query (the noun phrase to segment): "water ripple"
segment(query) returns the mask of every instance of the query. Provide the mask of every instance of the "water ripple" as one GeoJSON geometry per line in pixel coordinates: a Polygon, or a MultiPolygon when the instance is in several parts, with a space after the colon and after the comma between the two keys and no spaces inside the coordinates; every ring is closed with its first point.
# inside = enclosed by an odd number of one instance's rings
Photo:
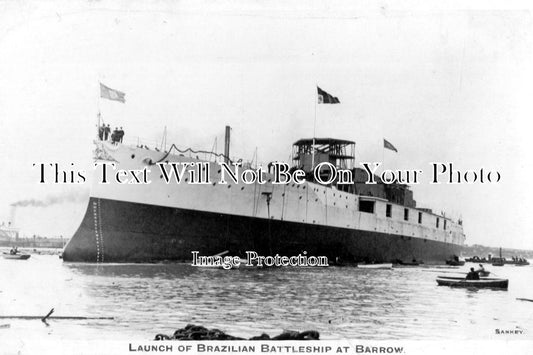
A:
{"type": "MultiPolygon", "coordinates": [[[[438,271],[425,268],[401,268],[390,270],[374,270],[351,268],[298,268],[218,270],[192,267],[186,264],[108,264],[104,265],[65,263],[51,256],[39,256],[24,262],[1,260],[0,289],[0,314],[45,314],[51,307],[55,307],[57,315],[112,316],[114,321],[99,320],[67,322],[54,321],[51,326],[56,330],[49,335],[79,339],[91,334],[118,339],[151,339],[158,332],[169,333],[191,322],[217,328],[238,336],[248,337],[266,332],[274,335],[285,329],[301,330],[312,329],[318,330],[324,339],[358,338],[367,339],[495,339],[494,328],[514,329],[516,326],[533,331],[533,308],[529,303],[516,301],[516,297],[533,298],[528,282],[533,274],[532,267],[516,268],[506,266],[497,272],[511,280],[509,291],[479,290],[438,287],[435,281],[438,271]]],[[[29,326],[40,332],[39,322],[13,321],[14,325],[1,336],[29,326]]],[[[526,340],[532,336],[526,332],[526,340]]]]}

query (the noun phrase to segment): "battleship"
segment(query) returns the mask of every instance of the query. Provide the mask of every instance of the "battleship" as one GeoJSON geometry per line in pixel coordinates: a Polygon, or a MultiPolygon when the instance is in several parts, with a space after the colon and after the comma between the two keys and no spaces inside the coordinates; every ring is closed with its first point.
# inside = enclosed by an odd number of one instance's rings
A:
{"type": "MultiPolygon", "coordinates": [[[[304,183],[273,184],[273,175],[268,170],[263,184],[219,183],[221,171],[220,160],[230,163],[229,142],[230,130],[227,126],[224,154],[189,149],[181,150],[174,145],[169,149],[149,149],[145,146],[123,144],[99,139],[95,141],[95,157],[97,161],[113,163],[117,169],[133,170],[150,169],[154,174],[149,184],[126,184],[93,182],[87,209],[79,227],[63,251],[63,260],[67,262],[138,262],[191,261],[193,251],[203,255],[215,255],[225,251],[240,256],[251,250],[262,255],[297,255],[301,253],[326,257],[332,262],[410,262],[414,260],[440,264],[454,255],[458,255],[465,240],[461,220],[454,221],[443,214],[434,213],[430,208],[418,208],[409,185],[399,183],[385,184],[375,175],[377,184],[366,184],[367,176],[364,170],[355,166],[355,141],[331,138],[303,138],[293,144],[291,169],[302,169],[306,174],[304,183]],[[157,164],[168,163],[195,163],[201,166],[207,164],[210,184],[190,184],[184,174],[185,183],[169,184],[157,169],[157,164]],[[317,182],[312,173],[313,167],[323,162],[353,172],[354,180],[352,184],[340,184],[334,181],[326,185],[317,182]]],[[[251,167],[251,163],[243,163],[243,167],[251,167]]],[[[327,169],[320,172],[328,175],[327,169]]]]}

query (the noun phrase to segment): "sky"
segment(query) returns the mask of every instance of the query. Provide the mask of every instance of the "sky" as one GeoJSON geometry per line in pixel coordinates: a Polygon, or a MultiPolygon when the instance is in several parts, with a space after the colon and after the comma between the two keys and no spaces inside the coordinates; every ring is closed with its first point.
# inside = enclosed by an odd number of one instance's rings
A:
{"type": "Polygon", "coordinates": [[[489,2],[391,1],[240,1],[74,1],[0,1],[0,221],[9,220],[10,204],[19,203],[15,222],[25,235],[71,236],[81,221],[86,208],[91,184],[39,184],[39,174],[32,164],[48,162],[92,172],[92,153],[97,111],[110,126],[124,126],[126,143],[156,145],[167,126],[168,141],[182,148],[212,150],[216,137],[218,152],[223,152],[224,125],[232,126],[231,156],[251,160],[257,148],[258,161],[290,161],[291,146],[297,139],[318,136],[355,140],[357,162],[382,161],[388,169],[423,169],[421,184],[411,186],[418,204],[463,220],[468,244],[533,249],[533,230],[528,203],[533,197],[531,150],[532,88],[532,18],[528,3],[496,1],[489,2]],[[497,171],[502,175],[500,183],[430,185],[431,162],[452,162],[458,171],[474,170],[497,171]],[[126,93],[126,104],[99,99],[99,82],[126,93]],[[340,105],[316,105],[316,85],[340,99],[340,105]],[[398,149],[398,153],[383,150],[384,137],[398,149]]]}

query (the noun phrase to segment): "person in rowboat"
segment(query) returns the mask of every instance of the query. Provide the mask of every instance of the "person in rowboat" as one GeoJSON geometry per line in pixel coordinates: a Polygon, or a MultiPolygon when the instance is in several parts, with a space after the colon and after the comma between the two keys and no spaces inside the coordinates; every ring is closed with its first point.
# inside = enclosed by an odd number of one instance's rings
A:
{"type": "Polygon", "coordinates": [[[485,271],[485,270],[482,264],[479,264],[479,269],[476,270],[477,273],[484,273],[485,271]]]}
{"type": "Polygon", "coordinates": [[[476,272],[472,266],[468,275],[467,273],[466,280],[478,280],[480,279],[479,274],[477,271],[476,272]]]}

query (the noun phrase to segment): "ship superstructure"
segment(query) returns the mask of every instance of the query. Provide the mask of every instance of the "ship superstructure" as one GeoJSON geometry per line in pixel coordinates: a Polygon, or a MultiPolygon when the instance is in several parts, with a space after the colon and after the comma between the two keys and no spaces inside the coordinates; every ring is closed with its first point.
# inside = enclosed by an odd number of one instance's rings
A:
{"type": "Polygon", "coordinates": [[[306,171],[306,181],[302,184],[272,184],[272,174],[266,173],[266,184],[219,184],[221,168],[216,159],[229,160],[229,142],[224,155],[213,155],[206,157],[189,149],[182,152],[176,149],[168,152],[101,141],[96,142],[97,159],[114,163],[117,169],[137,170],[147,168],[151,171],[151,184],[123,184],[94,182],[88,207],[82,223],[65,248],[63,256],[65,261],[108,262],[151,262],[167,260],[190,261],[194,250],[203,255],[213,255],[227,250],[236,255],[243,255],[247,251],[254,251],[263,255],[296,255],[305,251],[308,255],[326,256],[331,260],[379,262],[422,260],[427,263],[441,263],[454,254],[458,254],[465,239],[461,223],[433,213],[430,209],[417,208],[412,192],[407,185],[378,183],[374,185],[365,184],[367,176],[363,170],[355,167],[354,141],[329,138],[311,138],[298,140],[293,146],[293,167],[306,171]],[[189,184],[186,173],[180,184],[166,182],[157,165],[162,162],[169,163],[208,163],[211,184],[189,184]],[[356,180],[351,184],[321,184],[314,182],[311,169],[322,161],[343,169],[351,169],[356,180]]]}

